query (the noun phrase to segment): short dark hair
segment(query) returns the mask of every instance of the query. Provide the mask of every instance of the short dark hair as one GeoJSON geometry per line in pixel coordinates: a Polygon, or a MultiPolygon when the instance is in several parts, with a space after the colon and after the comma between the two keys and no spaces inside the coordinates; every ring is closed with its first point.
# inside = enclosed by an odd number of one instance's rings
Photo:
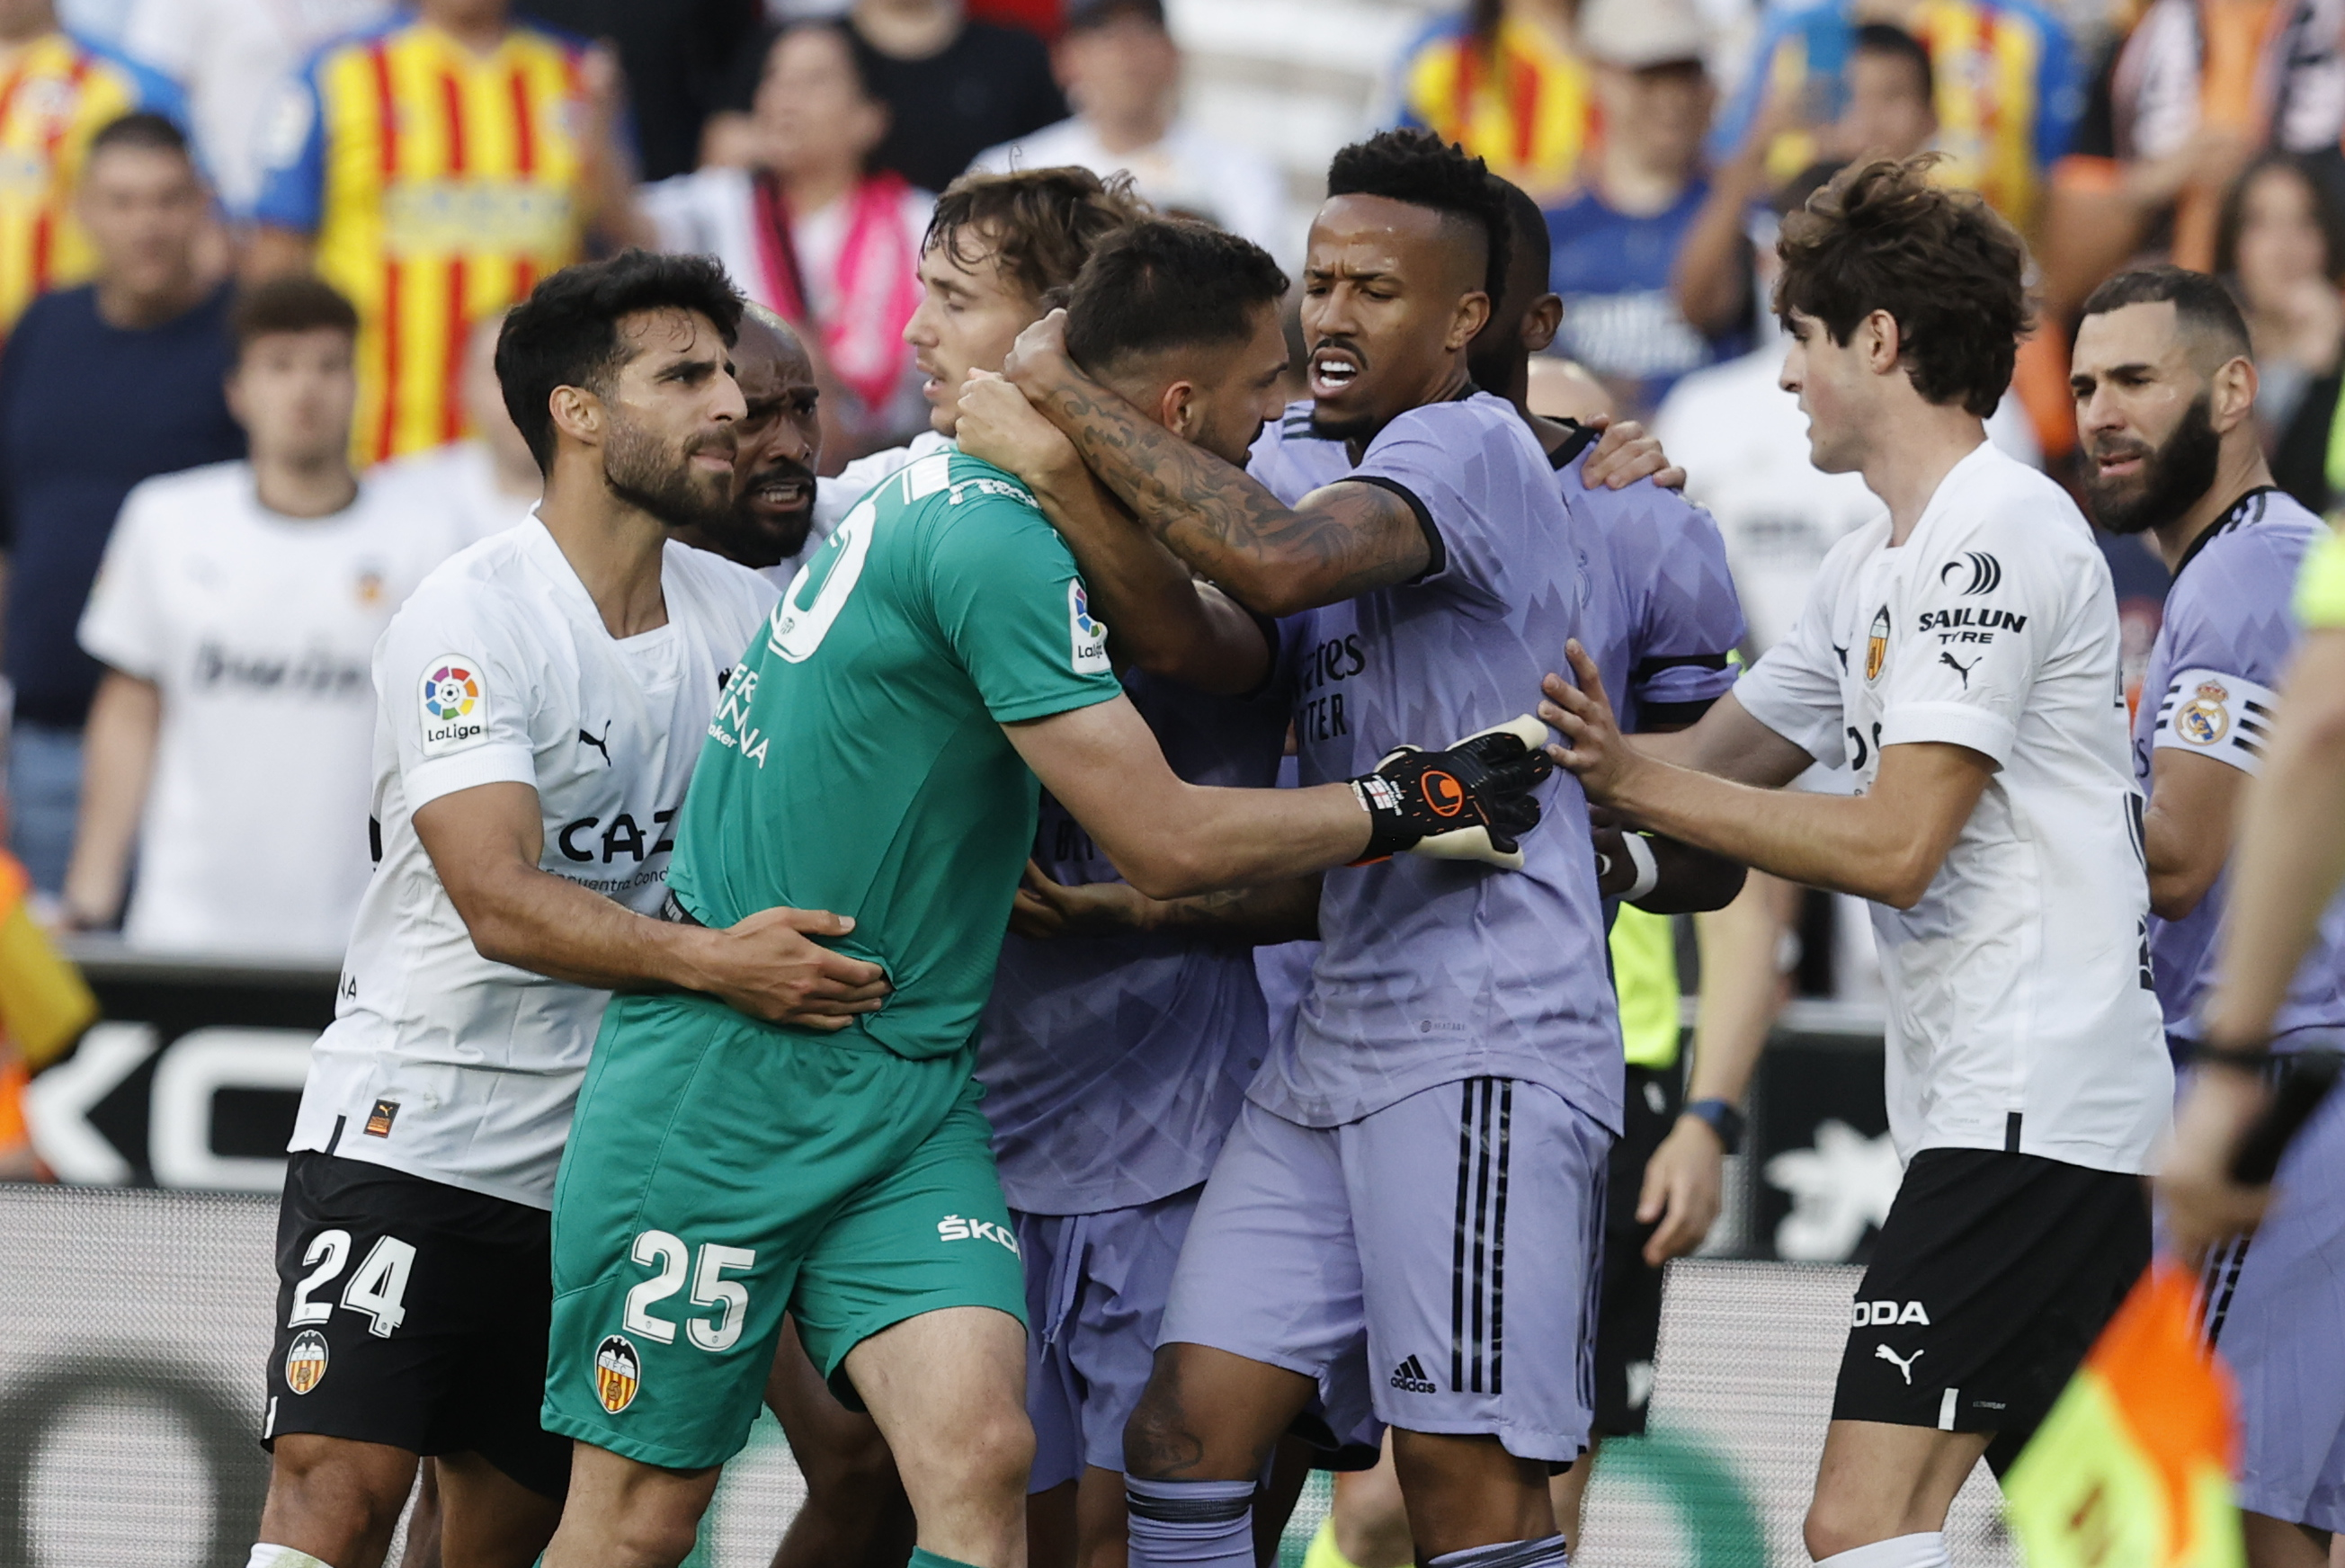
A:
{"type": "Polygon", "coordinates": [[[1268,254],[1247,239],[1194,220],[1152,218],[1106,238],[1094,251],[1072,287],[1068,305],[1066,348],[1075,362],[1094,374],[1106,375],[1134,357],[1172,349],[1235,346],[1251,336],[1254,313],[1284,298],[1289,280],[1268,254]]]}
{"type": "Polygon", "coordinates": [[[2345,199],[2340,199],[2337,172],[2320,159],[2283,151],[2269,151],[2249,163],[2227,191],[2220,210],[2215,248],[2215,273],[2225,278],[2236,274],[2238,241],[2244,224],[2246,197],[2252,184],[2268,171],[2283,170],[2295,175],[2307,189],[2325,247],[2321,273],[2333,283],[2345,278],[2345,199]]]}
{"type": "Polygon", "coordinates": [[[2251,341],[2244,318],[2229,290],[2213,276],[2170,265],[2162,265],[2116,273],[2097,286],[2083,303],[2078,319],[2111,312],[2136,304],[2164,302],[2173,304],[2178,326],[2211,339],[2223,350],[2223,359],[2252,356],[2251,341]]]}
{"type": "Polygon", "coordinates": [[[888,106],[877,84],[875,73],[876,55],[845,22],[835,16],[813,15],[788,21],[770,32],[761,60],[769,62],[775,50],[785,38],[802,33],[824,32],[837,36],[845,48],[849,63],[849,73],[860,96],[868,102],[888,106]]]}
{"type": "Polygon", "coordinates": [[[632,314],[669,309],[699,313],[712,320],[728,348],[736,341],[745,302],[720,265],[708,257],[628,250],[608,258],[563,268],[538,283],[527,299],[509,312],[499,332],[494,362],[507,411],[544,472],[551,474],[556,443],[549,398],[562,385],[604,392],[612,376],[632,358],[619,330],[620,320],[632,314]]]}
{"type": "Polygon", "coordinates": [[[1852,42],[1852,50],[1893,56],[1907,60],[1917,72],[1923,98],[1927,101],[1934,98],[1934,72],[1927,47],[1911,33],[1892,24],[1875,22],[1860,25],[1852,42]]]}
{"type": "Polygon", "coordinates": [[[180,126],[168,116],[151,111],[135,111],[119,116],[101,127],[91,138],[85,155],[85,164],[101,151],[113,147],[135,147],[170,152],[193,160],[188,139],[180,126]]]}
{"type": "Polygon", "coordinates": [[[923,253],[941,246],[955,261],[971,268],[990,252],[1000,272],[1048,309],[1063,304],[1085,262],[1100,242],[1149,216],[1151,208],[1136,195],[1129,174],[1118,173],[1104,180],[1088,168],[1070,166],[960,176],[940,195],[921,245],[923,253]],[[978,241],[977,248],[966,248],[965,240],[978,241]]]}
{"type": "Polygon", "coordinates": [[[1845,345],[1866,315],[1884,309],[1898,322],[1901,359],[1916,390],[1931,404],[1955,404],[1979,418],[1991,414],[2010,383],[2019,339],[2032,322],[2023,279],[2025,251],[2018,235],[1975,194],[1936,186],[1927,177],[1939,155],[1926,153],[1906,160],[1876,159],[1845,168],[1784,220],[1777,248],[1782,263],[1771,304],[1780,319],[1797,311],[1821,322],[1836,343],[1845,345]]]}
{"type": "Polygon", "coordinates": [[[1385,131],[1338,150],[1331,162],[1327,177],[1328,196],[1369,195],[1426,207],[1483,233],[1487,248],[1484,288],[1494,303],[1503,294],[1508,260],[1508,217],[1505,198],[1492,185],[1485,162],[1426,129],[1404,128],[1385,131]]]}
{"type": "Polygon", "coordinates": [[[1552,268],[1552,238],[1545,214],[1536,200],[1516,184],[1494,174],[1489,177],[1505,204],[1508,224],[1510,266],[1535,262],[1541,290],[1552,268]]]}
{"type": "Polygon", "coordinates": [[[356,337],[360,319],[350,301],[331,285],[310,274],[292,274],[269,278],[240,289],[232,306],[229,325],[240,356],[258,339],[265,336],[330,329],[356,337]]]}

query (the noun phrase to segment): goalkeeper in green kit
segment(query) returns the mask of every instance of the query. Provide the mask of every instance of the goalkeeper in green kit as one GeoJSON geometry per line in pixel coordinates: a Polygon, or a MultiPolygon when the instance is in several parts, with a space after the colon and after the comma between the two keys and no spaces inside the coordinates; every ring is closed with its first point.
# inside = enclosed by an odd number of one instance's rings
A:
{"type": "Polygon", "coordinates": [[[1137,889],[1161,898],[1281,879],[1416,847],[1500,860],[1536,822],[1548,761],[1512,732],[1488,732],[1445,752],[1396,752],[1367,778],[1298,791],[1212,789],[1182,782],[1122,691],[1071,557],[1019,481],[951,450],[919,460],[866,496],[791,585],[726,685],[675,834],[670,916],[716,927],[779,904],[852,916],[838,949],[882,966],[894,988],[884,1007],[831,1035],[763,1024],[699,995],[625,996],[612,1003],[582,1096],[553,1203],[554,1311],[543,1426],[578,1440],[572,1485],[548,1568],[680,1562],[725,1462],[745,1444],[786,1310],[819,1371],[874,1416],[896,1457],[919,1525],[912,1568],[1008,1568],[1023,1560],[1024,1486],[1033,1442],[1023,1409],[1024,1323],[1020,1262],[970,1072],[974,1037],[1036,823],[1039,776],[1137,889]]]}

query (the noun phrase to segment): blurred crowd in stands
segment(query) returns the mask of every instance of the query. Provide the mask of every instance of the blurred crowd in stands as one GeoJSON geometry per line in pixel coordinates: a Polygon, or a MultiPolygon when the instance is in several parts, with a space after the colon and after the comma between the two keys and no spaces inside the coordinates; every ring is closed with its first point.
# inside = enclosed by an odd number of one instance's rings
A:
{"type": "MultiPolygon", "coordinates": [[[[1072,164],[1130,172],[1152,203],[1241,231],[1297,271],[1313,200],[1274,147],[1250,146],[1183,111],[1183,0],[0,0],[0,672],[7,681],[6,835],[48,920],[148,946],[334,963],[367,869],[372,641],[406,591],[444,554],[526,516],[539,477],[500,405],[490,355],[501,313],[553,268],[632,244],[715,254],[747,295],[800,326],[819,357],[827,466],[900,441],[926,422],[903,328],[919,299],[919,248],[935,195],[966,170],[1072,164]]],[[[1857,478],[1813,470],[1767,304],[1776,222],[1852,157],[1936,149],[1940,178],[1980,192],[2028,238],[2042,319],[1994,433],[2064,478],[2076,445],[2066,380],[2068,320],[2099,278],[2147,257],[2216,270],[2236,288],[2255,335],[2263,433],[2282,488],[2324,510],[2345,476],[2340,396],[2345,305],[2345,0],[1471,0],[1424,15],[1361,122],[1428,125],[1533,194],[1548,215],[1562,319],[1544,379],[1563,405],[1650,421],[1728,538],[1758,652],[1786,630],[1826,549],[1878,509],[1857,478]]],[[[2137,673],[2157,627],[2165,574],[2136,539],[2107,539],[2137,673]]],[[[1810,989],[1830,989],[1831,944],[1814,946],[1810,989]]]]}

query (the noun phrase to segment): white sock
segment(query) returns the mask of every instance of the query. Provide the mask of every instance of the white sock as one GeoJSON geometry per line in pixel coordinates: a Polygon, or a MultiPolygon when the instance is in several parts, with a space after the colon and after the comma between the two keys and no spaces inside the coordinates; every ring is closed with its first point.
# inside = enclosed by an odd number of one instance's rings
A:
{"type": "Polygon", "coordinates": [[[1893,1537],[1858,1547],[1817,1561],[1816,1568],[1951,1568],[1943,1532],[1928,1532],[1893,1537]]]}
{"type": "Polygon", "coordinates": [[[263,1543],[254,1545],[246,1568],[330,1568],[330,1565],[310,1554],[284,1546],[263,1543]]]}

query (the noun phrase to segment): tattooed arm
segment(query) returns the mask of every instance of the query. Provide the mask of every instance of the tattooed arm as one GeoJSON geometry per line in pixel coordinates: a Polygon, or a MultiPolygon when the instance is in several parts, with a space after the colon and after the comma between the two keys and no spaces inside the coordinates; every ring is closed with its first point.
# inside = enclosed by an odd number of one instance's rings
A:
{"type": "Polygon", "coordinates": [[[1008,384],[986,372],[975,372],[962,389],[956,443],[961,450],[1011,471],[1027,483],[1083,573],[1093,612],[1109,628],[1111,649],[1121,662],[1216,695],[1242,695],[1257,690],[1269,675],[1275,641],[1250,613],[1215,588],[1196,580],[1183,563],[1135,522],[1086,467],[1065,437],[1008,384]]]}
{"type": "Polygon", "coordinates": [[[1321,488],[1290,509],[1242,470],[1170,433],[1078,369],[1063,352],[1063,312],[1055,312],[1022,335],[1005,373],[1073,442],[1088,466],[1172,552],[1254,611],[1275,616],[1336,602],[1423,575],[1434,562],[1433,541],[1406,499],[1374,483],[1346,480],[1321,488]]]}

